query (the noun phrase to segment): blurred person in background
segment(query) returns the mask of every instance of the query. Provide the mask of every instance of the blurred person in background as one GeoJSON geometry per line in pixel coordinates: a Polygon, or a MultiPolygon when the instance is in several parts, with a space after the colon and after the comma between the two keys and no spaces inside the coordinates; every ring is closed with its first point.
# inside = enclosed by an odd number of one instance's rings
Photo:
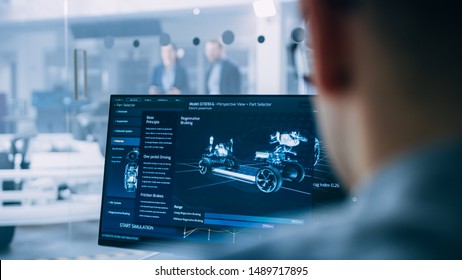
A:
{"type": "Polygon", "coordinates": [[[237,94],[241,93],[241,79],[238,67],[234,62],[225,57],[225,52],[223,44],[218,40],[212,40],[207,42],[205,48],[205,54],[210,63],[211,63],[206,73],[206,84],[205,86],[207,94],[237,94]]]}
{"type": "Polygon", "coordinates": [[[259,245],[251,245],[246,249],[228,254],[226,258],[249,259],[462,259],[462,80],[460,76],[462,61],[462,21],[457,4],[432,0],[301,0],[301,11],[308,24],[314,58],[314,72],[313,81],[319,92],[316,102],[318,121],[332,160],[340,176],[351,192],[350,202],[334,207],[326,215],[311,217],[319,223],[308,225],[309,229],[280,233],[259,245]]]}
{"type": "Polygon", "coordinates": [[[149,89],[149,94],[180,94],[189,93],[189,86],[187,73],[184,67],[179,64],[177,56],[177,47],[173,44],[169,44],[161,47],[161,57],[162,63],[155,67],[152,74],[151,85],[149,89]]]}

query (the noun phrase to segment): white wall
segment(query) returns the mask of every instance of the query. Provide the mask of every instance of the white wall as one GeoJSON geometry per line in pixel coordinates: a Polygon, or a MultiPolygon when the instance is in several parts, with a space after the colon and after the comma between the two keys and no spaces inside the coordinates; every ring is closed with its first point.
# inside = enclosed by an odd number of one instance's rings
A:
{"type": "Polygon", "coordinates": [[[197,8],[229,7],[231,6],[246,5],[251,6],[253,0],[197,0],[193,1],[189,0],[96,0],[38,0],[34,1],[28,0],[10,0],[8,4],[0,6],[0,22],[5,21],[25,21],[48,20],[59,19],[63,18],[66,5],[67,5],[69,16],[74,17],[108,16],[115,15],[123,15],[153,13],[162,13],[171,11],[188,10],[192,11],[192,9],[197,8]]]}

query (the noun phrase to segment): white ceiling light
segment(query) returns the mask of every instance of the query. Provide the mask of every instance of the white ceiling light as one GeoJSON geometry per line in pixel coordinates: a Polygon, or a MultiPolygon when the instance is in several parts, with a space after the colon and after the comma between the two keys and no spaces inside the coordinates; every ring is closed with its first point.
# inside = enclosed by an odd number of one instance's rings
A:
{"type": "Polygon", "coordinates": [[[263,17],[261,18],[267,17],[271,17],[276,15],[276,10],[275,5],[273,0],[259,0],[253,2],[253,8],[255,13],[257,17],[263,17]]]}

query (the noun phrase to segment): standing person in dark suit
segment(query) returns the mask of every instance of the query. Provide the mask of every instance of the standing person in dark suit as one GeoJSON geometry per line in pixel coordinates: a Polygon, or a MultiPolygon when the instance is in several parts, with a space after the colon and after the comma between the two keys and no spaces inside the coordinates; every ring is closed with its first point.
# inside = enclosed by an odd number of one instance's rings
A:
{"type": "Polygon", "coordinates": [[[207,58],[211,63],[211,64],[206,73],[206,82],[205,86],[207,94],[237,94],[241,93],[241,79],[239,70],[237,65],[224,56],[224,48],[221,42],[217,40],[210,40],[205,47],[205,53],[207,58]]]}
{"type": "Polygon", "coordinates": [[[151,85],[149,89],[149,94],[174,94],[189,93],[189,88],[188,77],[185,68],[178,63],[177,54],[177,47],[173,44],[169,44],[161,47],[161,55],[162,63],[158,65],[154,68],[151,81],[151,85]]]}

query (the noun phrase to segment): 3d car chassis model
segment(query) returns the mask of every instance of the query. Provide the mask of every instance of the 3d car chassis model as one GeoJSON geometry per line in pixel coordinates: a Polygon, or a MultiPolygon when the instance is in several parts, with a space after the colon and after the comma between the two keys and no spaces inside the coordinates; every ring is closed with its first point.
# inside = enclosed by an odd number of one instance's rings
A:
{"type": "MultiPolygon", "coordinates": [[[[256,163],[261,163],[258,168],[245,168],[239,164],[233,153],[233,138],[225,143],[220,143],[214,146],[214,136],[210,137],[209,145],[198,164],[200,173],[204,175],[207,174],[213,174],[223,176],[245,182],[255,184],[259,190],[265,193],[277,192],[281,187],[284,180],[299,183],[305,178],[305,169],[296,158],[298,153],[292,149],[304,142],[308,141],[306,137],[301,136],[299,132],[293,131],[283,133],[277,132],[270,136],[270,144],[278,144],[272,152],[266,151],[256,151],[254,161],[256,163]]],[[[320,155],[320,145],[319,140],[315,138],[313,149],[313,166],[317,165],[320,155]]]]}

